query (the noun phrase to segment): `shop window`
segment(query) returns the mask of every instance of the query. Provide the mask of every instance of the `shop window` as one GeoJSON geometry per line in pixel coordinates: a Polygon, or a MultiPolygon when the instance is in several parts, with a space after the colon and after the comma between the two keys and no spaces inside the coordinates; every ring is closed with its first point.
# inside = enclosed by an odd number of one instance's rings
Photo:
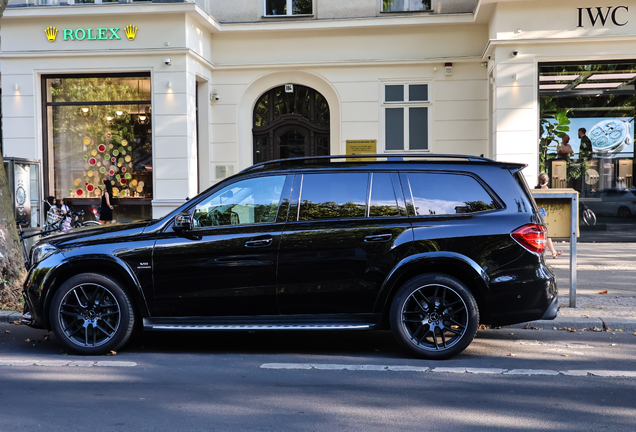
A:
{"type": "Polygon", "coordinates": [[[313,9],[312,0],[264,0],[264,16],[288,16],[309,15],[313,14],[313,9]]]}
{"type": "Polygon", "coordinates": [[[384,91],[383,107],[384,121],[385,151],[406,151],[410,150],[429,151],[429,110],[430,106],[429,97],[429,85],[421,83],[399,84],[386,83],[383,87],[384,91]]]}
{"type": "Polygon", "coordinates": [[[597,215],[596,226],[592,232],[584,225],[581,234],[583,239],[599,241],[612,241],[618,237],[623,241],[633,240],[636,226],[636,189],[634,183],[634,118],[636,114],[636,60],[580,63],[543,63],[539,66],[540,133],[539,143],[540,171],[549,174],[550,187],[564,187],[573,188],[580,192],[580,201],[597,215]],[[570,146],[561,145],[565,140],[570,146]]]}
{"type": "Polygon", "coordinates": [[[426,11],[431,9],[431,0],[382,0],[382,12],[407,12],[422,11],[426,11]]]}
{"type": "Polygon", "coordinates": [[[70,198],[73,207],[89,210],[99,206],[103,182],[108,181],[112,183],[116,221],[150,217],[153,192],[152,171],[152,154],[151,89],[149,76],[101,76],[64,76],[43,78],[46,104],[45,129],[45,175],[48,194],[60,198],[70,198]]]}

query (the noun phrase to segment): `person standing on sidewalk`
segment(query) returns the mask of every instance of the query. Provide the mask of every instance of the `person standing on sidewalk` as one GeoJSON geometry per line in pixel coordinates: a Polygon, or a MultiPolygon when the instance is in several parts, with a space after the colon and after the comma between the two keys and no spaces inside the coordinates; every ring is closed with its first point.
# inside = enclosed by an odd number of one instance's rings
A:
{"type": "MultiPolygon", "coordinates": [[[[541,173],[538,178],[538,183],[535,189],[548,189],[549,176],[545,173],[541,173]]],[[[554,248],[552,240],[549,238],[547,238],[547,246],[552,254],[553,259],[555,259],[563,253],[562,251],[558,251],[554,248]]]]}
{"type": "Polygon", "coordinates": [[[112,187],[111,183],[108,179],[104,179],[104,188],[102,192],[100,212],[100,216],[99,220],[100,224],[111,224],[113,217],[113,213],[112,211],[113,207],[110,200],[111,200],[113,194],[112,191],[112,187]]]}

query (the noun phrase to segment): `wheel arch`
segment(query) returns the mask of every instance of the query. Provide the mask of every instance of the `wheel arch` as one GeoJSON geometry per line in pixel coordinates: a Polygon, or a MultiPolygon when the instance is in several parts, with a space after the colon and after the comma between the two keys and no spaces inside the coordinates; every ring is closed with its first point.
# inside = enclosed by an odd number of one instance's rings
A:
{"type": "Polygon", "coordinates": [[[484,270],[473,260],[461,254],[452,252],[429,252],[410,256],[402,260],[393,270],[386,279],[382,287],[374,308],[374,312],[382,314],[383,323],[388,325],[388,316],[393,298],[400,287],[410,279],[421,274],[433,273],[444,274],[456,278],[464,284],[474,296],[478,306],[481,322],[488,322],[490,314],[489,302],[490,296],[490,279],[484,270]]]}
{"type": "Polygon", "coordinates": [[[49,310],[54,296],[60,286],[67,280],[79,274],[86,273],[91,273],[100,274],[107,277],[115,279],[123,284],[122,289],[131,295],[131,301],[135,314],[141,318],[146,317],[150,315],[149,309],[143,291],[139,282],[135,275],[125,263],[116,257],[110,256],[83,256],[81,260],[70,260],[66,261],[56,268],[53,273],[47,278],[47,282],[44,288],[45,296],[42,310],[43,318],[43,323],[46,328],[51,328],[49,310]]]}

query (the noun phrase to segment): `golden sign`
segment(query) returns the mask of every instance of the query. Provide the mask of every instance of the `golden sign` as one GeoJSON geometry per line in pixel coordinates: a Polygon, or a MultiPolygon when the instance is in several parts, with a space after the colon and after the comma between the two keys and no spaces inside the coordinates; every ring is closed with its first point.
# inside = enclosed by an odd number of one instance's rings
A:
{"type": "Polygon", "coordinates": [[[131,41],[135,39],[138,28],[136,26],[132,25],[129,25],[125,27],[124,30],[129,41],[130,39],[131,41]]]}
{"type": "Polygon", "coordinates": [[[45,29],[45,33],[49,42],[53,42],[57,39],[56,38],[58,31],[56,27],[52,26],[49,27],[45,29]]]}

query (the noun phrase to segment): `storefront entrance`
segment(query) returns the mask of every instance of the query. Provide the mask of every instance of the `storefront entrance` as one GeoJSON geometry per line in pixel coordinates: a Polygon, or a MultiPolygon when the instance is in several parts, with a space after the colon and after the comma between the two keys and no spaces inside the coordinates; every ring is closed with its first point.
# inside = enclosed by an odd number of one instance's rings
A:
{"type": "Polygon", "coordinates": [[[329,139],[329,107],[327,101],[320,93],[309,87],[290,84],[274,88],[262,95],[256,104],[253,114],[253,160],[254,164],[276,159],[310,156],[321,156],[330,154],[329,139]]]}

